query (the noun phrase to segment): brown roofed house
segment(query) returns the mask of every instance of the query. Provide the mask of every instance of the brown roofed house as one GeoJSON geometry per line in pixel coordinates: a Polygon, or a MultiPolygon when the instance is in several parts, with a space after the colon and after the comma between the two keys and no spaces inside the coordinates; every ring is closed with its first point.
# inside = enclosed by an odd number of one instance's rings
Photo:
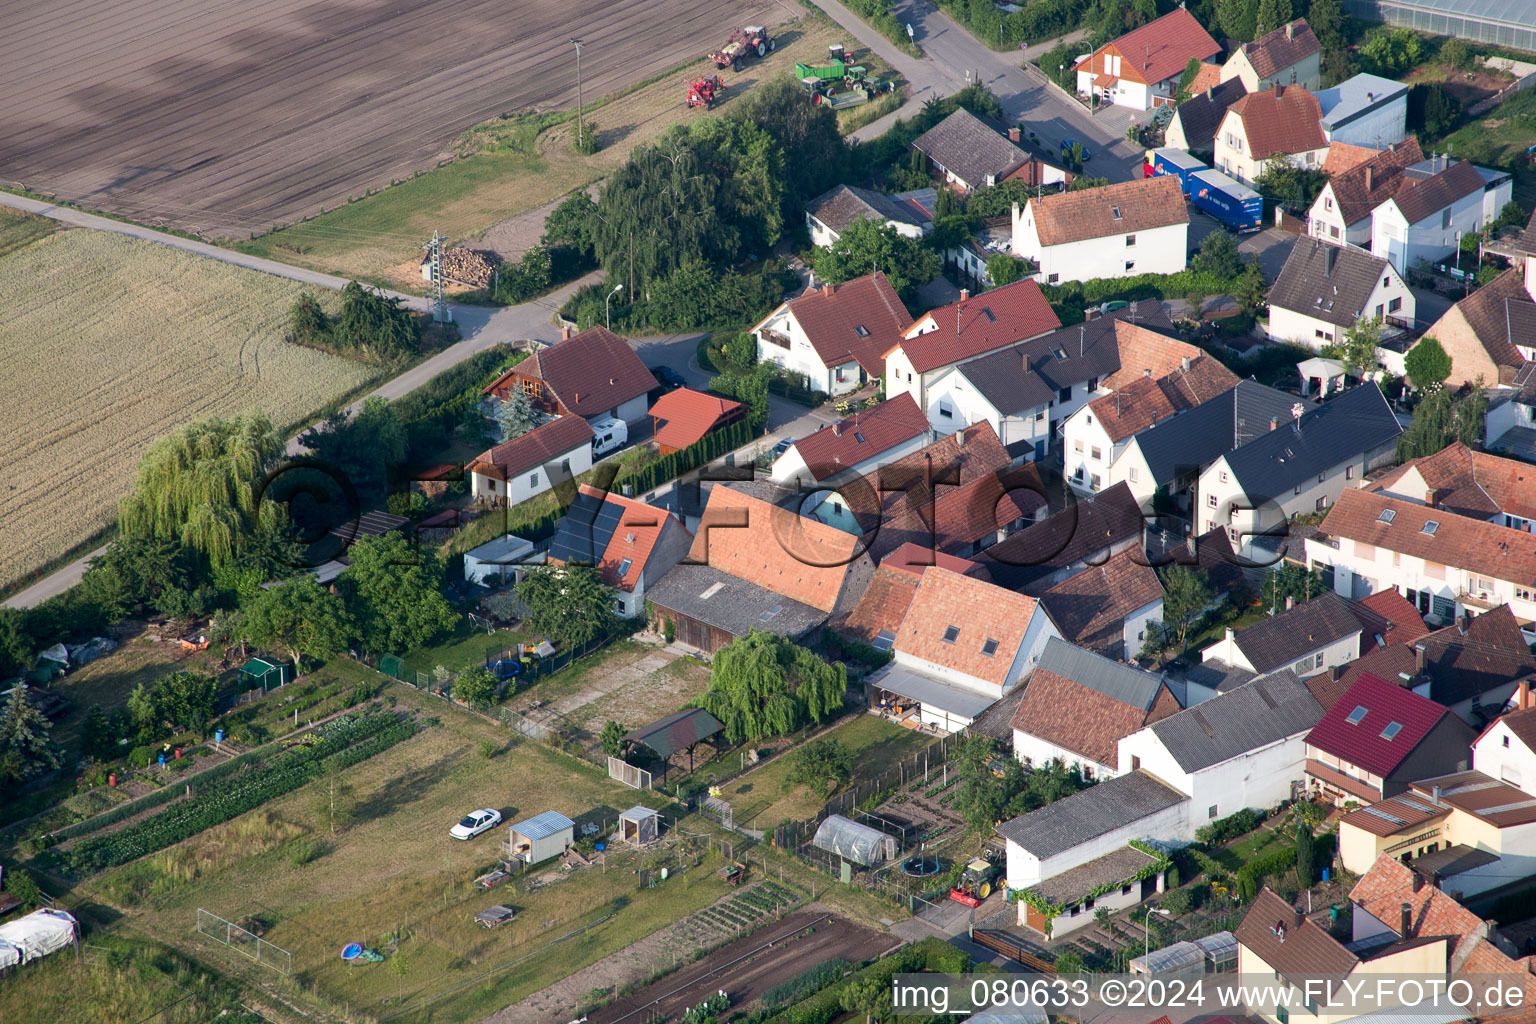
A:
{"type": "Polygon", "coordinates": [[[1091,566],[1053,587],[1040,596],[1040,602],[1063,637],[1074,644],[1118,660],[1133,658],[1141,651],[1152,623],[1161,623],[1163,588],[1156,573],[1139,551],[1132,549],[1113,555],[1102,566],[1091,566]]]}
{"type": "Polygon", "coordinates": [[[550,489],[556,481],[573,479],[591,468],[593,430],[581,415],[562,415],[484,452],[466,467],[471,476],[471,494],[477,499],[508,506],[516,505],[550,489]]]}
{"type": "Polygon", "coordinates": [[[1250,183],[1258,179],[1270,159],[1278,157],[1295,166],[1311,169],[1320,168],[1330,145],[1321,125],[1321,107],[1313,93],[1299,85],[1278,84],[1259,92],[1250,92],[1229,107],[1217,132],[1214,148],[1215,163],[1218,169],[1241,182],[1250,183]]]}
{"type": "Polygon", "coordinates": [[[1045,283],[1176,272],[1185,268],[1189,215],[1178,177],[1163,175],[1089,189],[1031,198],[1013,214],[1013,252],[1036,263],[1045,283]]]}
{"type": "Polygon", "coordinates": [[[1403,180],[1404,169],[1420,162],[1423,157],[1417,138],[1411,137],[1354,163],[1354,154],[1360,147],[1338,148],[1346,144],[1338,143],[1331,145],[1322,168],[1330,177],[1308,212],[1308,234],[1332,243],[1369,247],[1371,243],[1371,211],[1394,194],[1403,180]],[[1346,168],[1337,165],[1350,162],[1346,168]]]}
{"type": "Polygon", "coordinates": [[[625,339],[598,325],[573,336],[566,330],[564,340],[537,351],[499,376],[483,392],[500,400],[515,389],[527,395],[533,407],[548,415],[579,415],[590,422],[610,417],[629,422],[642,421],[646,415],[648,394],[658,383],[625,339]]]}
{"type": "Polygon", "coordinates": [[[884,373],[884,354],[897,344],[912,318],[883,273],[877,272],[836,285],[822,285],[783,303],[750,330],[757,340],[758,359],[807,376],[813,389],[837,395],[857,389],[861,384],[884,373]]]}
{"type": "Polygon", "coordinates": [[[1147,110],[1173,102],[1180,77],[1191,59],[1206,60],[1222,53],[1221,47],[1190,13],[1180,6],[1169,13],[1101,46],[1076,66],[1078,94],[1137,110],[1147,110]]]}
{"type": "MultiPolygon", "coordinates": [[[[1166,146],[1183,150],[1208,161],[1212,158],[1216,132],[1229,106],[1246,93],[1247,89],[1240,78],[1233,78],[1216,85],[1206,82],[1191,91],[1191,98],[1180,104],[1165,133],[1166,146]]],[[[1202,64],[1198,82],[1213,65],[1202,64]]],[[[1215,72],[1218,77],[1221,71],[1218,67],[1215,72]]]]}
{"type": "Polygon", "coordinates": [[[1226,61],[1221,70],[1222,80],[1241,79],[1249,92],[1258,92],[1276,85],[1297,85],[1313,91],[1321,86],[1321,61],[1322,47],[1306,20],[1302,18],[1289,22],[1250,42],[1241,45],[1226,61]]]}
{"type": "Polygon", "coordinates": [[[1512,383],[1526,360],[1518,345],[1530,346],[1536,326],[1536,303],[1532,297],[1536,282],[1526,281],[1520,268],[1510,268],[1451,307],[1427,332],[1438,340],[1452,360],[1452,372],[1446,383],[1452,386],[1468,384],[1480,379],[1485,386],[1512,383]]]}

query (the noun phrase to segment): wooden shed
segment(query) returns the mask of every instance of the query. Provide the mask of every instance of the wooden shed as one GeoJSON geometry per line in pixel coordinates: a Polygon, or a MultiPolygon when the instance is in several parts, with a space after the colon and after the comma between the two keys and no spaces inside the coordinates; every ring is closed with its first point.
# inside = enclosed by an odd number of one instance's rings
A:
{"type": "Polygon", "coordinates": [[[659,812],[642,805],[637,805],[622,813],[619,819],[620,832],[619,836],[621,841],[637,846],[642,846],[656,840],[659,835],[660,817],[659,812]]]}
{"type": "Polygon", "coordinates": [[[547,811],[511,825],[505,852],[508,861],[519,867],[531,866],[560,855],[573,844],[574,821],[556,811],[547,811]]]}

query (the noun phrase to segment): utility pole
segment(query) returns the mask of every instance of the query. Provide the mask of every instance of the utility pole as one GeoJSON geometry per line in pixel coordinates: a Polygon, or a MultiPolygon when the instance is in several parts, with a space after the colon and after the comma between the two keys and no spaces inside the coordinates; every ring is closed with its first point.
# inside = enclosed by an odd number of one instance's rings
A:
{"type": "Polygon", "coordinates": [[[423,247],[429,251],[431,284],[432,314],[435,323],[452,323],[452,313],[445,301],[442,266],[443,237],[435,229],[432,239],[423,247]]]}
{"type": "Polygon", "coordinates": [[[578,151],[584,150],[582,114],[583,103],[582,98],[581,65],[581,54],[582,40],[572,38],[571,42],[576,50],[578,99],[578,151]]]}

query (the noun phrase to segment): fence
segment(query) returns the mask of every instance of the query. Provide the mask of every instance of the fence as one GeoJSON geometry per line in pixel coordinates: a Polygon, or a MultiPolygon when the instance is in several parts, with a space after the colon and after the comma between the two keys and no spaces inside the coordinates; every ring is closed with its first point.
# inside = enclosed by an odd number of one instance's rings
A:
{"type": "Polygon", "coordinates": [[[621,759],[610,755],[607,759],[608,774],[610,778],[630,787],[641,790],[647,790],[651,788],[652,776],[650,772],[627,763],[621,759]]]}
{"type": "Polygon", "coordinates": [[[558,717],[555,712],[550,712],[552,719],[548,722],[539,722],[518,711],[500,706],[497,710],[497,716],[499,720],[527,738],[539,741],[545,741],[560,732],[558,717]]]}
{"type": "MultiPolygon", "coordinates": [[[[809,840],[824,819],[833,813],[847,816],[856,808],[906,784],[910,780],[928,775],[931,771],[941,769],[947,760],[950,748],[958,736],[948,735],[936,739],[926,747],[913,753],[878,777],[859,784],[834,796],[809,820],[781,824],[774,832],[774,845],[791,851],[809,840]]],[[[875,823],[885,831],[891,831],[875,823]]]]}
{"type": "Polygon", "coordinates": [[[289,952],[261,938],[255,934],[202,908],[197,909],[197,929],[199,933],[214,939],[285,976],[292,976],[292,960],[289,952]]]}

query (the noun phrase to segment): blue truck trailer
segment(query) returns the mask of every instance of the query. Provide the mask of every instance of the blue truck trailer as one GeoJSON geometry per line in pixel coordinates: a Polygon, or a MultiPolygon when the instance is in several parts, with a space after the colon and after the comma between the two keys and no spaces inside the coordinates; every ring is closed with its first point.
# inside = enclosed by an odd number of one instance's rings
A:
{"type": "Polygon", "coordinates": [[[1189,199],[1195,207],[1210,214],[1238,234],[1261,230],[1263,218],[1263,200],[1257,192],[1213,168],[1190,174],[1189,199]]]}
{"type": "Polygon", "coordinates": [[[1148,151],[1144,168],[1144,177],[1176,175],[1186,198],[1191,194],[1190,176],[1197,172],[1209,169],[1207,164],[1182,150],[1171,148],[1159,148],[1148,151]]]}

